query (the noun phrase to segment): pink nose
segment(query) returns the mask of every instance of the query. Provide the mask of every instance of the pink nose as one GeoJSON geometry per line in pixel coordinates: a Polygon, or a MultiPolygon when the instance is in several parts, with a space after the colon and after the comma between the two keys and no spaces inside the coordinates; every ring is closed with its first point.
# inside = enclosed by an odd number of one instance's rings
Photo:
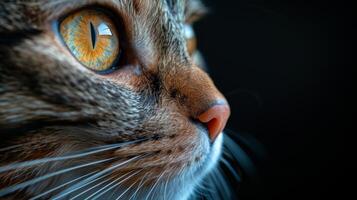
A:
{"type": "Polygon", "coordinates": [[[206,123],[209,131],[209,134],[211,141],[214,141],[216,138],[223,130],[230,115],[230,109],[228,105],[229,104],[222,104],[218,105],[215,105],[210,108],[206,111],[199,115],[198,118],[201,122],[206,123]]]}

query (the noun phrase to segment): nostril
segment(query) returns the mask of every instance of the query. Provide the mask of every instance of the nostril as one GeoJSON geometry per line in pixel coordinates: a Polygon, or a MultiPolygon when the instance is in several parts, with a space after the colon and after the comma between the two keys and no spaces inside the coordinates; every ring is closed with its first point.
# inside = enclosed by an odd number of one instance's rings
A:
{"type": "Polygon", "coordinates": [[[221,104],[219,105],[215,105],[210,108],[206,111],[199,115],[198,118],[201,122],[206,123],[209,131],[209,135],[211,140],[214,141],[217,136],[222,132],[225,126],[230,114],[230,109],[228,105],[229,104],[221,104]]]}

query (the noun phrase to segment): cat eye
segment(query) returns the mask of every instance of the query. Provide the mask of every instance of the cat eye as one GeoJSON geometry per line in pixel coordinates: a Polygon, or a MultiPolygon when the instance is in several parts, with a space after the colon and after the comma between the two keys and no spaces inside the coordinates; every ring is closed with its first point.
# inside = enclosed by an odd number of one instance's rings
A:
{"type": "Polygon", "coordinates": [[[186,41],[186,44],[189,55],[191,55],[192,57],[193,53],[197,50],[197,44],[195,34],[193,29],[191,25],[186,24],[185,26],[184,24],[184,33],[186,41]]]}
{"type": "Polygon", "coordinates": [[[86,9],[71,14],[65,17],[59,24],[59,30],[64,42],[76,59],[86,67],[98,73],[108,73],[115,69],[115,65],[119,59],[121,51],[119,36],[114,21],[105,13],[101,11],[93,9],[86,9]]]}

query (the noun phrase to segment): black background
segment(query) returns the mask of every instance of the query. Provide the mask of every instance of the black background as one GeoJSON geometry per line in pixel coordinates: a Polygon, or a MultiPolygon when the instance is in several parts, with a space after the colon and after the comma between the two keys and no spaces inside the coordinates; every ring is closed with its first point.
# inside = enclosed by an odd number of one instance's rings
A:
{"type": "Polygon", "coordinates": [[[343,91],[338,83],[343,82],[341,70],[345,63],[343,58],[347,53],[344,46],[348,15],[351,15],[342,1],[329,2],[325,1],[306,1],[218,0],[206,0],[205,3],[211,10],[209,15],[195,25],[199,46],[210,68],[210,73],[218,88],[224,93],[231,105],[232,115],[227,126],[229,130],[255,138],[264,148],[263,153],[259,150],[251,154],[258,171],[254,177],[243,175],[243,182],[235,187],[239,188],[238,196],[242,199],[322,199],[329,197],[344,199],[346,184],[343,179],[348,177],[346,164],[342,161],[345,145],[344,126],[337,127],[338,119],[344,109],[342,101],[343,91]]]}

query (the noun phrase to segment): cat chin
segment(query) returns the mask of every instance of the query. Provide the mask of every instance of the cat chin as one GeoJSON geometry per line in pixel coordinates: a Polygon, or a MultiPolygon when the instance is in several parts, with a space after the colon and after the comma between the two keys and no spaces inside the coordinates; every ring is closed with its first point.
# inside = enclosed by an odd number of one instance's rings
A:
{"type": "Polygon", "coordinates": [[[222,134],[220,134],[216,139],[214,143],[213,143],[211,148],[211,152],[209,156],[206,161],[206,165],[207,165],[204,171],[204,175],[207,175],[217,164],[220,158],[222,150],[223,141],[224,135],[222,134]]]}
{"type": "MultiPolygon", "coordinates": [[[[172,199],[181,200],[185,200],[190,198],[193,194],[197,186],[201,185],[203,180],[217,165],[221,156],[224,136],[221,134],[216,138],[215,143],[211,144],[210,151],[207,157],[203,163],[195,169],[194,168],[195,172],[193,173],[195,177],[193,179],[191,175],[191,179],[190,177],[184,178],[183,185],[180,191],[175,191],[176,195],[177,196],[172,196],[172,199]]],[[[174,186],[172,187],[175,187],[175,183],[174,186]]]]}

